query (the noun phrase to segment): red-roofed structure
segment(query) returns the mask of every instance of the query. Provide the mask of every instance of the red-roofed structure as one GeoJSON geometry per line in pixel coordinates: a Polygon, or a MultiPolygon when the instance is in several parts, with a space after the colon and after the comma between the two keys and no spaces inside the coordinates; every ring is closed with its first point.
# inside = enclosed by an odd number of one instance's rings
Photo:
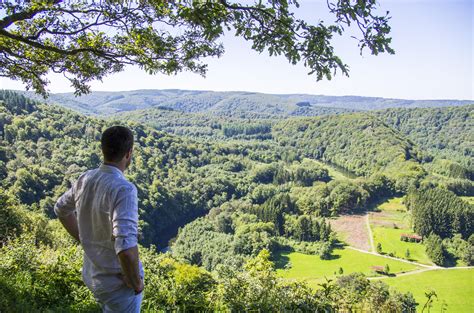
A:
{"type": "Polygon", "coordinates": [[[423,238],[422,236],[415,234],[401,234],[400,236],[400,240],[410,242],[422,242],[423,238]]]}
{"type": "Polygon", "coordinates": [[[372,271],[373,271],[377,273],[384,274],[385,272],[385,267],[383,266],[373,266],[371,267],[372,271]]]}

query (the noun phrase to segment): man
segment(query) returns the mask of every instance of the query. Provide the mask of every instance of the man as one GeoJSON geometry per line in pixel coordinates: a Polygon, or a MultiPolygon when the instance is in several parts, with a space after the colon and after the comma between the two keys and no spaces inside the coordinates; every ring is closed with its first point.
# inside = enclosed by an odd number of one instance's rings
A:
{"type": "Polygon", "coordinates": [[[128,128],[120,126],[113,126],[103,132],[101,140],[101,146],[105,162],[98,168],[84,172],[68,191],[60,197],[53,209],[68,233],[81,243],[84,251],[84,261],[82,275],[84,282],[94,295],[104,312],[139,312],[142,298],[143,284],[143,268],[139,259],[137,242],[138,238],[138,204],[136,187],[125,178],[123,173],[131,163],[133,148],[133,134],[128,128]]]}

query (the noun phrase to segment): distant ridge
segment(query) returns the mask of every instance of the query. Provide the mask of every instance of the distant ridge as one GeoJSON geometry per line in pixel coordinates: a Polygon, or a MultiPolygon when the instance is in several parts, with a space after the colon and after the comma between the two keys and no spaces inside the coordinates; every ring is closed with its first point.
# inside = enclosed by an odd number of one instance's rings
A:
{"type": "MultiPolygon", "coordinates": [[[[348,96],[332,96],[301,94],[267,94],[254,92],[236,91],[222,92],[172,89],[165,89],[161,90],[141,90],[110,92],[98,91],[76,98],[73,93],[61,93],[51,94],[46,101],[50,103],[55,103],[83,113],[97,115],[162,107],[174,110],[191,113],[208,113],[220,116],[237,116],[244,117],[248,115],[268,117],[287,116],[309,116],[384,109],[391,108],[416,108],[460,106],[474,103],[470,100],[417,100],[395,99],[376,97],[348,96]]],[[[43,99],[31,92],[21,92],[32,98],[43,99]]]]}

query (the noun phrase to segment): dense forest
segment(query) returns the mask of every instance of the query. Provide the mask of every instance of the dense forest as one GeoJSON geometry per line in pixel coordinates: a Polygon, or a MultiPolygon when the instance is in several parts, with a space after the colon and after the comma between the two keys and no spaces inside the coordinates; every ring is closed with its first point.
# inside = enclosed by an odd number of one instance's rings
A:
{"type": "Polygon", "coordinates": [[[439,156],[458,163],[467,168],[461,173],[455,170],[452,173],[448,168],[454,165],[442,166],[441,174],[446,174],[453,177],[473,179],[474,167],[474,147],[473,143],[474,131],[474,114],[473,106],[465,106],[463,107],[437,109],[439,108],[421,109],[391,109],[384,111],[377,111],[376,114],[388,125],[398,130],[409,139],[434,156],[439,156]]]}
{"type": "Polygon", "coordinates": [[[0,243],[0,291],[8,296],[0,300],[0,309],[37,310],[66,308],[73,311],[93,311],[97,308],[91,295],[80,280],[81,250],[65,234],[54,217],[52,209],[56,200],[84,170],[98,166],[101,161],[99,142],[101,132],[109,126],[120,123],[131,128],[135,135],[134,161],[126,175],[138,188],[142,252],[149,290],[144,301],[144,307],[195,310],[321,310],[354,310],[411,312],[416,305],[413,296],[395,291],[380,281],[370,281],[361,274],[343,275],[314,291],[303,283],[282,281],[274,273],[274,256],[279,251],[295,251],[317,255],[322,259],[331,258],[334,248],[341,244],[327,219],[337,216],[370,210],[373,204],[393,195],[403,196],[412,215],[414,231],[426,238],[427,253],[436,264],[447,264],[454,259],[461,259],[469,265],[472,260],[474,206],[462,200],[457,195],[474,195],[472,168],[472,105],[454,108],[390,110],[365,113],[350,113],[300,118],[256,118],[185,113],[162,107],[114,115],[107,118],[86,116],[55,105],[42,104],[10,91],[0,91],[0,243]],[[416,121],[422,125],[427,120],[438,125],[424,134],[416,121]],[[335,166],[348,173],[346,177],[336,177],[329,170],[335,166]],[[172,247],[170,254],[157,252],[168,246],[172,247]]]}
{"type": "Polygon", "coordinates": [[[449,190],[437,188],[427,188],[423,188],[410,190],[406,198],[407,207],[412,211],[413,221],[413,228],[419,234],[427,238],[426,246],[428,254],[435,263],[441,265],[447,265],[455,259],[462,259],[466,264],[470,265],[474,264],[474,250],[472,247],[474,243],[474,211],[473,206],[462,200],[449,190]]]}
{"type": "Polygon", "coordinates": [[[163,107],[154,108],[113,114],[108,118],[124,121],[133,121],[148,125],[158,130],[177,135],[189,137],[194,139],[198,138],[215,139],[221,140],[225,139],[246,140],[264,140],[271,139],[271,126],[278,120],[275,118],[268,118],[258,117],[258,119],[248,117],[248,118],[225,117],[199,113],[188,113],[163,107]]]}
{"type": "MultiPolygon", "coordinates": [[[[287,150],[270,148],[265,144],[231,146],[224,144],[208,144],[195,142],[174,136],[132,123],[127,125],[134,130],[137,141],[134,160],[129,173],[129,179],[136,184],[139,191],[141,214],[143,221],[144,242],[157,244],[156,238],[161,238],[168,227],[184,223],[233,198],[240,198],[252,191],[258,183],[251,181],[263,164],[272,162],[276,164],[284,158],[295,158],[287,150]]],[[[2,107],[0,130],[2,134],[1,170],[2,186],[8,194],[37,211],[52,216],[52,210],[55,200],[81,172],[100,163],[100,152],[98,140],[103,129],[113,124],[114,121],[97,120],[82,116],[60,108],[35,104],[13,94],[7,92],[2,95],[5,101],[2,107]]]]}

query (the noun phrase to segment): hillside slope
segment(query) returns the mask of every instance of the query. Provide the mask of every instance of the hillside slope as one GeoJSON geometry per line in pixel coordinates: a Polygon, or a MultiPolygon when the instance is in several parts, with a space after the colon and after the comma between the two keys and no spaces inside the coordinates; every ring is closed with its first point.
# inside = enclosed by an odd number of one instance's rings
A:
{"type": "Polygon", "coordinates": [[[456,161],[468,167],[474,168],[474,105],[456,107],[446,108],[391,109],[383,111],[373,112],[388,125],[399,131],[422,148],[437,156],[456,161]]]}
{"type": "Polygon", "coordinates": [[[181,135],[193,138],[210,139],[220,140],[229,138],[236,139],[250,139],[265,140],[271,138],[271,125],[276,122],[279,118],[245,118],[235,117],[217,116],[205,113],[193,113],[183,112],[162,108],[151,108],[141,110],[122,112],[110,115],[108,118],[127,121],[133,121],[150,126],[158,130],[177,135],[181,135]]]}
{"type": "Polygon", "coordinates": [[[270,148],[264,144],[253,146],[197,143],[188,139],[169,135],[138,124],[104,120],[87,117],[56,106],[42,105],[4,91],[0,96],[0,186],[22,204],[30,206],[35,210],[44,212],[51,217],[55,200],[70,186],[70,182],[87,169],[97,167],[101,161],[99,142],[101,132],[107,127],[114,124],[125,124],[134,131],[136,138],[134,150],[134,160],[128,172],[129,179],[136,184],[139,194],[140,216],[143,221],[144,243],[163,245],[174,235],[178,227],[183,225],[233,197],[238,198],[252,190],[249,186],[253,167],[262,160],[268,161],[278,160],[286,153],[277,147],[270,148]]]}
{"type": "MultiPolygon", "coordinates": [[[[370,113],[360,113],[312,118],[299,118],[279,121],[270,134],[267,120],[219,119],[222,134],[253,136],[252,131],[261,130],[259,134],[275,136],[276,141],[256,138],[246,141],[194,141],[188,138],[167,134],[133,121],[124,121],[119,114],[109,120],[87,117],[57,106],[39,104],[12,93],[0,91],[0,295],[0,311],[38,312],[49,311],[93,312],[99,310],[94,299],[81,280],[82,251],[55,219],[50,219],[54,202],[84,170],[96,167],[100,162],[99,138],[102,131],[114,123],[129,126],[135,134],[134,161],[126,174],[139,190],[140,228],[144,236],[140,243],[157,245],[158,249],[165,246],[178,227],[183,226],[172,246],[173,254],[158,254],[153,247],[140,249],[148,283],[143,305],[152,311],[168,308],[173,311],[309,311],[319,308],[329,311],[344,309],[355,311],[414,311],[417,304],[411,294],[401,294],[379,282],[372,282],[360,274],[341,276],[343,269],[339,262],[337,280],[327,281],[315,292],[300,282],[286,282],[276,278],[270,253],[290,248],[300,252],[316,254],[334,264],[341,261],[331,251],[336,243],[334,234],[326,218],[367,208],[369,201],[381,199],[394,191],[392,181],[374,173],[383,173],[395,178],[396,183],[405,187],[426,173],[419,163],[425,159],[417,145],[370,113]],[[304,159],[304,155],[334,163],[368,178],[332,174],[322,162],[304,159]],[[228,121],[242,124],[226,125],[228,121]]],[[[177,132],[190,116],[196,117],[188,126],[211,127],[217,121],[212,118],[199,123],[198,115],[186,114],[174,122],[180,115],[178,111],[157,110],[157,116],[169,128],[177,132]]],[[[360,269],[367,271],[372,264],[365,262],[360,269]]],[[[144,120],[156,117],[143,115],[144,120]]]]}
{"type": "MultiPolygon", "coordinates": [[[[154,107],[165,107],[184,112],[198,112],[221,116],[246,117],[263,117],[312,116],[364,110],[371,110],[400,107],[404,108],[421,107],[439,107],[472,104],[474,101],[444,100],[411,100],[353,96],[332,96],[297,94],[268,94],[252,92],[221,92],[170,89],[166,90],[140,90],[116,92],[94,92],[77,98],[71,93],[65,93],[51,94],[47,101],[71,108],[87,114],[106,114],[118,112],[139,110],[154,107]]],[[[27,93],[29,97],[39,97],[32,93],[27,93]]]]}
{"type": "Polygon", "coordinates": [[[282,121],[274,126],[272,133],[276,141],[285,146],[297,147],[305,156],[326,161],[332,163],[356,174],[368,176],[381,171],[399,178],[406,175],[416,177],[425,173],[419,163],[424,156],[415,144],[408,140],[399,132],[387,126],[379,119],[368,114],[358,113],[335,116],[329,116],[282,121]]]}

